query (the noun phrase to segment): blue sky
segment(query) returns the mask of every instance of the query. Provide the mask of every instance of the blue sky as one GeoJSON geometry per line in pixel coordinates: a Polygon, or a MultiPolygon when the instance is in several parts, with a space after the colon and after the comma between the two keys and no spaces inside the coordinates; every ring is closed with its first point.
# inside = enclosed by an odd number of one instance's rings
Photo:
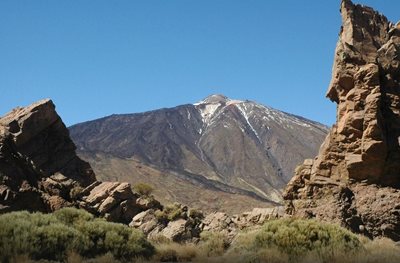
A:
{"type": "MultiPolygon", "coordinates": [[[[1,0],[0,5],[0,116],[14,107],[27,105],[42,98],[52,98],[64,122],[68,125],[101,117],[115,113],[131,113],[195,102],[213,93],[221,93],[236,99],[250,99],[281,110],[299,115],[330,125],[334,122],[336,105],[324,97],[330,80],[334,51],[340,26],[339,0],[280,1],[256,0],[156,0],[132,1],[128,0],[36,1],[1,0]]],[[[358,0],[363,4],[371,6],[383,13],[393,22],[400,20],[400,0],[358,0]]]]}

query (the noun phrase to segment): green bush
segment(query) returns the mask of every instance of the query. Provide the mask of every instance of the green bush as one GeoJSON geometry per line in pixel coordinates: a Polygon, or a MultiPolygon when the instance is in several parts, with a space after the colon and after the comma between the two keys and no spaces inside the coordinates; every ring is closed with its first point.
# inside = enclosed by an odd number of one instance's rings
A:
{"type": "Polygon", "coordinates": [[[144,196],[150,196],[154,189],[151,185],[143,183],[137,183],[139,184],[135,184],[133,187],[134,192],[136,192],[141,195],[144,196]]]}
{"type": "Polygon", "coordinates": [[[94,216],[84,210],[73,208],[64,208],[54,212],[52,215],[59,221],[67,225],[72,226],[94,220],[94,216]]]}
{"type": "Polygon", "coordinates": [[[320,222],[313,220],[280,219],[269,221],[259,230],[243,234],[236,239],[231,249],[237,253],[240,251],[250,251],[256,254],[260,251],[267,249],[272,249],[278,251],[283,254],[288,255],[289,259],[301,257],[311,252],[316,254],[321,258],[328,261],[338,252],[350,254],[359,251],[363,246],[358,237],[349,231],[339,226],[320,222]]]}
{"type": "Polygon", "coordinates": [[[176,220],[180,218],[186,219],[188,217],[187,216],[186,212],[184,212],[181,205],[177,203],[171,205],[169,205],[165,207],[164,208],[161,212],[161,210],[157,210],[155,213],[155,215],[158,221],[163,223],[167,223],[167,222],[176,220]]]}
{"type": "Polygon", "coordinates": [[[51,215],[36,213],[31,214],[27,212],[15,212],[6,214],[0,216],[0,241],[1,261],[6,262],[14,256],[22,254],[27,254],[34,259],[41,259],[41,258],[57,260],[62,260],[66,251],[75,249],[81,241],[82,236],[77,230],[61,223],[56,218],[51,215]]]}
{"type": "Polygon", "coordinates": [[[73,251],[84,257],[96,257],[109,253],[117,259],[129,260],[135,257],[151,257],[154,253],[154,247],[148,242],[140,231],[133,229],[121,224],[107,222],[102,219],[96,219],[90,214],[82,210],[71,208],[64,208],[52,214],[33,213],[23,212],[16,212],[0,215],[0,262],[8,262],[13,258],[18,255],[26,254],[33,259],[42,259],[64,261],[69,253],[73,251]]]}
{"type": "Polygon", "coordinates": [[[114,257],[118,259],[128,260],[136,256],[148,257],[152,255],[154,251],[154,247],[149,243],[140,231],[130,228],[122,224],[112,223],[97,219],[80,226],[79,229],[87,239],[88,244],[84,248],[83,255],[91,257],[107,252],[111,252],[114,257]]]}
{"type": "Polygon", "coordinates": [[[203,212],[195,209],[190,209],[188,215],[189,213],[189,217],[195,219],[201,220],[204,219],[204,214],[202,213],[203,212]]]}

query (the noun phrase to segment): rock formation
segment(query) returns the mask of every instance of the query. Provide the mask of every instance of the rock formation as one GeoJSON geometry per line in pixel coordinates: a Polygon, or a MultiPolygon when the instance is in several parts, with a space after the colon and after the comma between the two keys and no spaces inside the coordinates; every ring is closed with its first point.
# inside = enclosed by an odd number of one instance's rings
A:
{"type": "Polygon", "coordinates": [[[75,145],[69,137],[69,132],[55,111],[55,107],[51,100],[43,100],[24,108],[16,108],[0,119],[0,211],[25,209],[33,211],[50,211],[62,206],[70,204],[69,192],[73,187],[80,186],[84,187],[95,181],[95,176],[89,164],[81,160],[75,153],[75,145]]]}
{"type": "Polygon", "coordinates": [[[306,160],[303,165],[297,168],[294,176],[285,190],[284,197],[287,201],[288,212],[300,216],[315,217],[339,222],[355,231],[371,236],[386,236],[396,240],[400,240],[400,120],[400,24],[393,25],[387,18],[368,7],[353,4],[350,0],[344,0],[340,3],[343,24],[336,50],[332,80],[326,96],[337,104],[337,121],[322,145],[318,156],[313,160],[306,160]]]}
{"type": "Polygon", "coordinates": [[[156,239],[161,236],[175,242],[185,242],[189,241],[194,242],[198,240],[202,231],[222,233],[230,243],[236,235],[243,229],[254,229],[259,227],[264,224],[267,220],[276,219],[284,216],[284,207],[280,206],[272,208],[254,208],[252,211],[232,216],[222,212],[216,212],[208,214],[203,218],[202,213],[195,213],[188,211],[186,206],[176,203],[175,206],[182,211],[181,215],[172,220],[168,220],[160,219],[160,212],[163,210],[148,209],[138,214],[134,217],[129,225],[142,230],[150,239],[156,239]]]}
{"type": "Polygon", "coordinates": [[[100,182],[96,181],[95,175],[89,164],[78,157],[75,152],[76,147],[70,138],[68,130],[55,110],[53,102],[47,99],[23,108],[16,108],[0,119],[0,213],[16,210],[23,210],[49,212],[68,206],[74,206],[83,208],[99,216],[102,216],[111,221],[130,223],[133,216],[149,207],[160,207],[159,202],[147,203],[131,190],[130,184],[115,182],[100,182]]]}

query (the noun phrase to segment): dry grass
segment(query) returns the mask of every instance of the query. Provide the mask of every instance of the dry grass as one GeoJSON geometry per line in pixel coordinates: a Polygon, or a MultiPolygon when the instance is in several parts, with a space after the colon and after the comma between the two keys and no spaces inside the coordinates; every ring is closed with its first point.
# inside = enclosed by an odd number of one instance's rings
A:
{"type": "Polygon", "coordinates": [[[156,255],[151,259],[155,262],[189,262],[196,258],[198,254],[198,248],[193,244],[180,244],[170,242],[172,243],[164,243],[156,245],[156,255]]]}

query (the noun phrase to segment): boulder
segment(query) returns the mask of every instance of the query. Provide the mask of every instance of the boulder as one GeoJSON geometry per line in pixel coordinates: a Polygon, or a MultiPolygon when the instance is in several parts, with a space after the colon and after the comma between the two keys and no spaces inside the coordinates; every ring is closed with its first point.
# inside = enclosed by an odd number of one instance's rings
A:
{"type": "Polygon", "coordinates": [[[147,235],[151,232],[158,226],[160,227],[162,225],[158,221],[154,213],[154,209],[150,209],[142,212],[138,214],[134,217],[133,218],[129,225],[131,227],[137,228],[143,231],[144,234],[147,235]]]}
{"type": "Polygon", "coordinates": [[[190,231],[188,228],[188,221],[184,219],[180,219],[173,221],[169,222],[167,226],[160,232],[161,235],[172,241],[179,242],[186,240],[187,240],[193,236],[190,235],[190,231]]]}
{"type": "Polygon", "coordinates": [[[138,196],[132,192],[131,187],[129,183],[111,182],[100,182],[96,181],[81,192],[81,200],[79,203],[80,207],[93,213],[96,215],[104,217],[109,221],[119,222],[129,224],[133,217],[143,210],[135,204],[138,196]]]}
{"type": "Polygon", "coordinates": [[[52,100],[45,99],[26,107],[14,109],[0,119],[0,213],[15,210],[23,210],[49,212],[64,206],[71,206],[70,190],[78,186],[86,187],[95,181],[95,176],[89,164],[78,157],[75,152],[75,146],[69,136],[68,130],[56,112],[52,100]]]}

